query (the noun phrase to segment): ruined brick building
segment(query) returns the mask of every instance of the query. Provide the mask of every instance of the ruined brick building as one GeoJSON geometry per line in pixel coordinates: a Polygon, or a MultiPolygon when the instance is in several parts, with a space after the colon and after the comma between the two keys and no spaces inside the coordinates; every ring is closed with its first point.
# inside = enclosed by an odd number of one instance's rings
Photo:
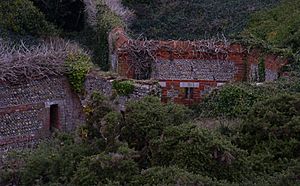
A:
{"type": "Polygon", "coordinates": [[[153,79],[158,80],[162,88],[162,93],[161,98],[163,102],[173,101],[174,102],[189,105],[198,102],[215,87],[222,85],[227,82],[232,82],[247,81],[251,82],[264,81],[273,81],[277,79],[280,74],[280,69],[288,63],[287,59],[281,57],[270,53],[264,53],[258,49],[253,49],[249,50],[240,44],[231,44],[223,42],[211,41],[146,41],[130,39],[126,34],[122,28],[116,28],[110,35],[112,69],[122,76],[135,79],[153,79]]]}
{"type": "MultiPolygon", "coordinates": [[[[266,54],[257,49],[248,50],[240,44],[228,44],[223,42],[201,41],[147,41],[133,40],[127,37],[123,29],[116,28],[109,35],[111,68],[120,76],[131,79],[144,80],[157,80],[160,86],[152,81],[135,81],[135,91],[129,96],[118,97],[117,106],[123,105],[130,99],[138,99],[154,92],[160,92],[162,102],[172,102],[189,105],[198,102],[214,88],[222,85],[227,82],[248,81],[275,81],[280,74],[281,67],[287,64],[287,60],[273,54],[266,54]]],[[[0,82],[0,152],[12,149],[34,146],[40,139],[48,138],[55,129],[68,132],[73,130],[84,121],[83,105],[93,91],[99,91],[110,97],[113,93],[112,82],[115,80],[110,77],[106,79],[97,73],[90,73],[87,77],[85,83],[86,96],[83,98],[73,92],[66,77],[62,76],[57,76],[17,83],[0,82]]]]}
{"type": "Polygon", "coordinates": [[[0,151],[4,151],[13,148],[21,148],[35,145],[40,139],[49,136],[55,129],[59,129],[63,131],[72,131],[79,123],[83,122],[83,116],[79,97],[72,91],[66,77],[54,77],[52,78],[32,81],[15,85],[0,83],[0,151]]]}
{"type": "MultiPolygon", "coordinates": [[[[48,138],[57,130],[68,132],[74,131],[74,129],[85,122],[83,107],[86,103],[93,92],[98,91],[109,97],[113,95],[112,83],[116,77],[105,77],[95,71],[91,71],[87,76],[84,84],[85,96],[81,96],[74,92],[70,86],[68,79],[63,76],[45,78],[37,80],[32,80],[15,84],[0,82],[0,153],[13,149],[18,149],[34,147],[42,139],[48,138]]],[[[128,96],[119,96],[116,101],[116,108],[121,107],[129,100],[134,100],[139,99],[151,93],[159,91],[159,87],[157,83],[145,82],[141,83],[137,82],[133,93],[128,96]]]]}

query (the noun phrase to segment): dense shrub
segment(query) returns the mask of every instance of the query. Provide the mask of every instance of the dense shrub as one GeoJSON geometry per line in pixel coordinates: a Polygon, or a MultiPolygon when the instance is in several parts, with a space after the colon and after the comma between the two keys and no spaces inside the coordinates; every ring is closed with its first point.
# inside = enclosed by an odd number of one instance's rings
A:
{"type": "Polygon", "coordinates": [[[81,185],[83,186],[112,184],[115,185],[126,185],[130,182],[134,175],[138,174],[139,170],[137,165],[134,160],[135,152],[127,147],[126,144],[119,146],[116,152],[105,152],[92,156],[86,157],[80,164],[72,179],[72,185],[81,185]]]}
{"type": "Polygon", "coordinates": [[[87,144],[83,144],[75,143],[74,138],[69,135],[62,135],[48,143],[42,144],[38,149],[28,156],[25,160],[26,164],[21,169],[21,179],[22,185],[34,185],[57,184],[65,184],[69,183],[72,176],[82,158],[95,153],[91,146],[87,144]]]}
{"type": "Polygon", "coordinates": [[[232,181],[242,181],[240,180],[251,176],[247,163],[245,160],[246,152],[232,145],[230,141],[216,133],[203,129],[198,128],[192,125],[180,125],[182,126],[171,127],[167,127],[160,138],[151,141],[150,149],[151,149],[152,156],[151,160],[153,165],[169,166],[176,165],[186,170],[194,173],[212,177],[219,179],[224,179],[232,181]]]}
{"type": "Polygon", "coordinates": [[[279,173],[284,170],[293,165],[296,158],[298,158],[300,146],[299,133],[299,116],[300,112],[299,107],[300,100],[299,95],[292,95],[282,94],[257,103],[254,106],[247,115],[244,122],[240,127],[236,129],[236,133],[234,138],[232,138],[239,147],[243,149],[248,150],[249,154],[248,160],[252,163],[252,169],[257,172],[270,174],[275,172],[279,173]]]}
{"type": "Polygon", "coordinates": [[[140,150],[146,146],[150,139],[154,138],[161,135],[163,130],[166,126],[182,124],[184,122],[188,122],[189,118],[189,110],[183,106],[178,105],[170,104],[165,105],[160,102],[159,98],[155,97],[147,97],[140,101],[132,102],[128,103],[126,110],[125,117],[125,126],[122,130],[122,138],[127,141],[130,145],[136,147],[136,149],[140,150]]]}
{"type": "Polygon", "coordinates": [[[266,11],[265,10],[253,15],[251,19],[247,29],[246,28],[245,34],[251,35],[258,39],[267,41],[269,43],[278,47],[285,48],[290,47],[295,51],[299,51],[300,47],[300,21],[299,17],[300,11],[300,2],[297,0],[285,0],[279,5],[270,10],[266,11]]]}
{"type": "Polygon", "coordinates": [[[118,95],[125,96],[129,96],[127,95],[132,94],[135,88],[135,87],[132,81],[114,81],[113,83],[113,87],[116,91],[118,95]]]}
{"type": "Polygon", "coordinates": [[[72,54],[69,54],[65,62],[67,69],[67,76],[71,86],[77,93],[82,93],[84,84],[85,78],[92,66],[91,59],[88,55],[84,54],[76,54],[70,53],[72,54]]]}
{"type": "Polygon", "coordinates": [[[45,17],[33,4],[33,3],[28,0],[1,0],[0,5],[0,33],[4,33],[13,32],[17,34],[23,35],[44,36],[52,35],[57,32],[52,24],[46,21],[45,17]]]}
{"type": "Polygon", "coordinates": [[[34,4],[37,8],[38,7],[41,12],[43,12],[48,21],[52,22],[53,23],[60,28],[66,31],[79,31],[83,29],[84,27],[84,11],[85,9],[83,1],[79,0],[42,0],[44,1],[38,0],[31,0],[34,4]]]}
{"type": "Polygon", "coordinates": [[[149,38],[166,39],[193,39],[206,38],[224,33],[226,35],[239,32],[243,30],[249,19],[249,15],[254,12],[277,4],[280,0],[270,0],[266,1],[256,0],[247,0],[249,1],[239,0],[217,1],[213,0],[199,1],[171,0],[151,0],[147,1],[143,0],[123,0],[124,4],[136,11],[135,12],[137,17],[136,21],[132,24],[131,28],[136,35],[145,34],[143,35],[149,38]]]}
{"type": "Polygon", "coordinates": [[[293,95],[283,94],[271,98],[265,101],[260,102],[255,105],[248,114],[245,123],[242,127],[241,131],[244,135],[246,142],[251,144],[250,148],[256,144],[273,139],[280,140],[300,140],[300,130],[299,126],[300,118],[300,99],[299,95],[293,95]]]}
{"type": "Polygon", "coordinates": [[[255,86],[247,84],[234,84],[232,85],[226,85],[218,90],[213,92],[207,97],[206,97],[202,103],[193,106],[193,110],[194,110],[197,116],[202,116],[206,117],[215,116],[240,117],[241,117],[248,113],[251,108],[253,104],[275,93],[274,90],[275,88],[271,86],[255,86]]]}
{"type": "Polygon", "coordinates": [[[168,185],[219,185],[215,183],[217,182],[213,182],[210,178],[199,175],[193,174],[183,169],[178,168],[174,166],[170,166],[172,167],[153,167],[149,169],[145,170],[142,171],[141,174],[135,177],[134,181],[131,182],[132,185],[140,186],[141,185],[161,185],[159,186],[168,185]]]}

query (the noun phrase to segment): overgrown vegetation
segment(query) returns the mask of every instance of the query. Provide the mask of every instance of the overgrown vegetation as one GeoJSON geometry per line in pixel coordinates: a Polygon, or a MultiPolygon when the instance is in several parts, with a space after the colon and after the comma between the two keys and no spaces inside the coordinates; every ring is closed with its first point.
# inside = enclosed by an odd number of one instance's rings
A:
{"type": "Polygon", "coordinates": [[[135,87],[134,86],[133,82],[131,81],[114,81],[113,83],[113,87],[116,91],[118,95],[124,96],[128,96],[129,94],[133,93],[135,87]]]}
{"type": "Polygon", "coordinates": [[[253,15],[250,20],[250,22],[244,34],[249,35],[247,36],[253,37],[259,40],[263,40],[270,44],[280,48],[291,48],[295,52],[300,51],[300,21],[299,17],[300,11],[300,2],[297,0],[283,0],[279,6],[277,6],[272,9],[266,11],[262,11],[253,15]]]}
{"type": "MultiPolygon", "coordinates": [[[[15,166],[14,161],[7,161],[1,170],[1,183],[17,183],[25,185],[47,184],[64,185],[142,185],[191,184],[202,185],[296,185],[300,184],[299,154],[300,144],[299,140],[300,95],[290,88],[283,82],[287,86],[273,86],[271,91],[269,85],[259,87],[233,85],[223,88],[219,93],[207,98],[217,108],[220,99],[225,103],[233,94],[235,102],[229,101],[227,107],[232,104],[232,109],[245,107],[246,111],[235,110],[236,114],[229,112],[229,117],[240,117],[240,123],[229,128],[225,131],[218,128],[209,130],[193,124],[192,110],[183,106],[172,104],[162,104],[158,98],[152,97],[147,97],[140,101],[135,101],[128,103],[126,111],[122,113],[117,112],[111,105],[108,99],[98,93],[93,94],[90,101],[85,109],[87,117],[86,124],[78,129],[77,133],[73,135],[59,135],[53,141],[40,146],[37,150],[22,156],[19,166],[15,166]]],[[[220,110],[219,113],[225,113],[230,110],[220,110]]],[[[202,117],[210,117],[206,113],[202,113],[202,117]]]]}
{"type": "Polygon", "coordinates": [[[139,0],[123,0],[124,4],[128,6],[134,10],[137,16],[137,20],[132,24],[131,28],[134,34],[138,35],[143,34],[146,38],[165,39],[193,39],[208,38],[219,35],[224,34],[227,36],[230,34],[237,33],[243,30],[249,19],[250,14],[259,10],[264,9],[277,4],[280,0],[271,0],[267,1],[253,0],[246,1],[240,0],[217,1],[211,0],[204,1],[166,0],[153,0],[149,1],[139,0]]]}
{"type": "MultiPolygon", "coordinates": [[[[110,100],[99,93],[94,93],[84,110],[86,115],[86,123],[78,128],[75,134],[57,134],[50,140],[43,143],[35,151],[10,154],[0,169],[0,185],[163,185],[300,185],[300,90],[299,69],[295,64],[290,67],[290,77],[280,79],[279,81],[258,86],[244,83],[227,85],[214,91],[199,104],[189,108],[181,105],[161,103],[158,97],[147,97],[142,100],[128,102],[125,110],[119,111],[111,105],[110,100]],[[227,124],[219,127],[208,127],[200,125],[195,121],[210,119],[213,126],[216,118],[227,124]]],[[[165,39],[176,38],[201,38],[219,33],[235,33],[241,31],[246,24],[250,13],[274,4],[274,9],[254,14],[244,34],[249,38],[269,44],[273,47],[288,48],[296,55],[299,50],[299,4],[297,0],[284,0],[282,4],[275,6],[279,0],[261,1],[210,1],[127,0],[123,1],[137,12],[137,21],[132,26],[135,33],[144,32],[146,36],[165,39]]],[[[85,76],[91,67],[91,59],[80,47],[61,40],[50,41],[50,45],[40,45],[33,47],[27,47],[20,52],[0,43],[0,80],[14,82],[25,77],[34,79],[67,73],[71,84],[75,91],[81,92],[85,76]],[[7,63],[16,64],[16,71],[12,77],[7,70],[7,63]],[[40,56],[42,50],[44,55],[40,56]],[[23,71],[17,69],[22,67],[23,71]]],[[[45,20],[48,19],[59,27],[68,30],[69,28],[66,18],[70,15],[68,4],[73,2],[68,0],[61,4],[54,4],[61,1],[44,1],[53,8],[48,9],[39,1],[34,1],[44,15],[27,0],[0,1],[0,20],[0,29],[19,34],[29,34],[38,37],[52,34],[53,25],[45,20]],[[58,14],[63,10],[67,10],[65,15],[58,14]],[[60,11],[52,15],[56,8],[60,11]]],[[[85,27],[85,31],[80,34],[90,34],[83,39],[94,52],[94,61],[104,69],[108,69],[108,45],[107,40],[108,32],[114,27],[124,25],[122,19],[110,10],[102,0],[97,3],[97,13],[93,28],[85,27]]],[[[134,87],[131,81],[114,81],[113,87],[119,95],[126,96],[133,92],[134,87]]],[[[262,59],[259,64],[258,80],[263,81],[265,70],[264,63],[262,59]]]]}
{"type": "Polygon", "coordinates": [[[4,0],[0,2],[0,36],[7,36],[10,32],[21,35],[44,36],[48,36],[57,33],[54,25],[47,21],[44,15],[35,7],[31,1],[27,0],[4,0]]]}
{"type": "Polygon", "coordinates": [[[66,73],[71,86],[72,86],[73,90],[78,93],[82,93],[84,84],[85,78],[87,74],[90,70],[92,68],[92,64],[90,56],[83,54],[70,53],[67,57],[65,63],[67,71],[66,73]]]}

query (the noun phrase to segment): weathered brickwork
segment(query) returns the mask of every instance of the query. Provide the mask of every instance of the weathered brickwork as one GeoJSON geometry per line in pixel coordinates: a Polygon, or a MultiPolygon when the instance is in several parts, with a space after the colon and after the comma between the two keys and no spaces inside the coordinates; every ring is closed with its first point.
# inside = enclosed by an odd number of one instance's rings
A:
{"type": "Polygon", "coordinates": [[[152,61],[150,78],[160,81],[162,88],[162,101],[172,101],[177,103],[188,104],[198,102],[213,88],[225,82],[249,81],[252,82],[262,79],[266,81],[274,81],[279,77],[281,68],[288,63],[287,59],[281,57],[274,54],[267,54],[257,49],[248,50],[248,48],[238,44],[227,44],[219,42],[201,41],[142,41],[130,39],[122,28],[116,28],[110,34],[109,40],[111,45],[111,51],[112,61],[111,68],[123,77],[132,78],[136,78],[137,66],[132,63],[135,59],[130,57],[130,50],[141,51],[145,46],[149,46],[148,52],[155,60],[152,61]],[[259,64],[262,60],[264,64],[265,74],[264,78],[259,77],[260,66],[259,64]],[[182,85],[187,82],[186,86],[182,85]]]}
{"type": "Polygon", "coordinates": [[[0,84],[0,151],[5,151],[11,149],[21,148],[29,146],[33,146],[41,139],[49,137],[51,135],[50,126],[51,114],[55,114],[55,122],[59,125],[55,126],[62,131],[71,131],[75,129],[77,125],[83,122],[84,117],[82,113],[82,107],[78,96],[73,93],[66,78],[62,77],[54,78],[33,81],[17,85],[5,84],[0,84]],[[51,105],[57,105],[57,113],[51,113],[51,105]]]}

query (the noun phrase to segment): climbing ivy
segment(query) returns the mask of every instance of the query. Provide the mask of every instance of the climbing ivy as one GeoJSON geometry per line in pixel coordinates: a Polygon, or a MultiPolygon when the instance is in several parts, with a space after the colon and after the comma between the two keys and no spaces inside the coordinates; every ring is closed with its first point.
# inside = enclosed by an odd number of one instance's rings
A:
{"type": "Polygon", "coordinates": [[[88,55],[82,54],[69,54],[65,62],[67,70],[67,76],[72,87],[74,91],[75,91],[78,93],[82,93],[83,89],[83,84],[87,73],[88,73],[92,66],[91,59],[88,55]]]}

